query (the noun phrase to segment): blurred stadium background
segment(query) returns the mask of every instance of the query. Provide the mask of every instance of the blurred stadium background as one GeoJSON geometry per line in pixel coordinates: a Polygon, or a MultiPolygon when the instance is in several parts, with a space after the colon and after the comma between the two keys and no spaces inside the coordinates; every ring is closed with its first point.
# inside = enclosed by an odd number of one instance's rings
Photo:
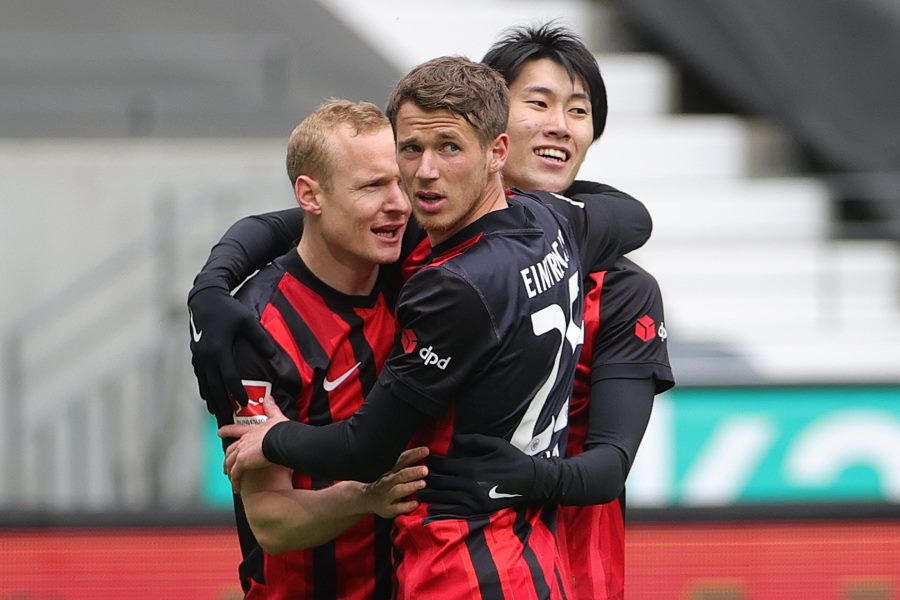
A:
{"type": "Polygon", "coordinates": [[[191,279],[222,230],[239,216],[293,205],[283,166],[285,139],[294,124],[329,95],[383,103],[393,83],[412,65],[442,53],[479,57],[506,27],[557,18],[583,36],[596,52],[609,90],[610,114],[606,133],[590,152],[581,175],[620,187],[646,202],[655,219],[654,237],[634,257],[657,276],[665,295],[669,341],[679,387],[660,398],[628,486],[629,597],[727,600],[809,598],[878,600],[900,598],[900,90],[900,3],[895,0],[566,0],[457,0],[442,7],[410,0],[226,1],[2,0],[0,8],[0,236],[6,250],[0,266],[0,384],[2,388],[0,523],[0,599],[237,598],[237,548],[219,447],[190,371],[185,300],[191,279]]]}

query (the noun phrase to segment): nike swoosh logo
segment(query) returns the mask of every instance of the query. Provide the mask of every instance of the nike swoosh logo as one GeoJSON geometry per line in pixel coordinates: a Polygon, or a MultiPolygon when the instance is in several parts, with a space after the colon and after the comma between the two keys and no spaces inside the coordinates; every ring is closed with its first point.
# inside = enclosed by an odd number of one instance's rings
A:
{"type": "Polygon", "coordinates": [[[334,380],[328,380],[327,377],[324,379],[323,384],[324,389],[329,392],[334,390],[342,383],[360,366],[361,362],[359,362],[351,368],[336,379],[334,380]]]}
{"type": "Polygon", "coordinates": [[[523,494],[511,494],[503,493],[498,491],[498,486],[496,485],[489,490],[488,495],[491,499],[501,499],[506,498],[521,497],[523,494]]]}
{"type": "Polygon", "coordinates": [[[203,331],[198,331],[194,322],[192,311],[189,311],[189,316],[192,336],[194,343],[198,343],[202,337],[203,331]]]}

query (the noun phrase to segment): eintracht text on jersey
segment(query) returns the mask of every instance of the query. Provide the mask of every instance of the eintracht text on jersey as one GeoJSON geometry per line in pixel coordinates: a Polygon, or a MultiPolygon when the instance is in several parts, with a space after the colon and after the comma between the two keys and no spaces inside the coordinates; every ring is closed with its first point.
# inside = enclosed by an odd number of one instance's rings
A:
{"type": "Polygon", "coordinates": [[[569,251],[566,245],[561,231],[558,231],[557,240],[552,243],[552,250],[538,262],[523,269],[520,272],[528,297],[531,298],[546,291],[558,283],[565,277],[570,258],[569,251]]]}

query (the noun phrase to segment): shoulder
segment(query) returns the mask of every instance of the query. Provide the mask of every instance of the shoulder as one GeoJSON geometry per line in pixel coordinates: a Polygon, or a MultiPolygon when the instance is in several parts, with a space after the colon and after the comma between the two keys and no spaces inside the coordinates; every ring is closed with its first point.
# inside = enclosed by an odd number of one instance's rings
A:
{"type": "Polygon", "coordinates": [[[566,215],[573,210],[583,210],[584,206],[583,202],[566,194],[559,194],[550,192],[532,191],[525,191],[515,188],[510,190],[512,195],[509,199],[512,204],[521,204],[531,208],[536,207],[540,207],[551,212],[556,211],[566,215]]]}
{"type": "Polygon", "coordinates": [[[633,198],[633,196],[613,186],[606,184],[597,182],[581,180],[576,180],[570,187],[565,190],[564,194],[568,197],[575,199],[589,199],[593,196],[609,196],[616,197],[633,198]]]}
{"type": "Polygon", "coordinates": [[[252,275],[240,285],[235,294],[235,298],[243,304],[255,310],[260,314],[265,307],[272,299],[277,292],[279,283],[285,274],[285,270],[276,263],[271,263],[252,275]]]}
{"type": "Polygon", "coordinates": [[[424,267],[411,276],[401,289],[399,301],[401,305],[413,302],[419,303],[436,304],[452,308],[455,300],[462,300],[470,297],[474,298],[478,297],[477,286],[465,268],[465,261],[460,259],[462,254],[437,264],[424,267]]]}
{"type": "Polygon", "coordinates": [[[607,285],[613,285],[622,286],[637,290],[650,291],[659,291],[659,286],[655,277],[649,272],[633,261],[625,257],[619,257],[613,267],[607,273],[605,281],[607,285]]]}

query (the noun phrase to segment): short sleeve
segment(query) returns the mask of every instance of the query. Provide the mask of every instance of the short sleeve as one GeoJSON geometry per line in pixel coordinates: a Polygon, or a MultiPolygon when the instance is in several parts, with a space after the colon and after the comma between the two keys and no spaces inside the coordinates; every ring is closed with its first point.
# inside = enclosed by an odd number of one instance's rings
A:
{"type": "Polygon", "coordinates": [[[592,383],[605,379],[616,378],[639,379],[654,377],[657,394],[675,385],[669,359],[667,346],[668,334],[665,324],[662,295],[654,277],[627,259],[620,259],[617,267],[606,274],[600,298],[600,327],[597,333],[592,362],[592,383]]]}
{"type": "Polygon", "coordinates": [[[442,266],[432,266],[419,271],[405,284],[400,293],[397,310],[399,332],[392,351],[379,380],[393,394],[422,412],[436,418],[442,417],[454,400],[464,393],[465,385],[480,369],[485,360],[498,346],[498,337],[494,320],[476,287],[461,274],[442,266]]]}
{"type": "Polygon", "coordinates": [[[252,419],[253,416],[265,415],[261,402],[267,393],[273,396],[276,403],[285,415],[292,420],[298,420],[298,409],[296,401],[300,394],[301,386],[299,374],[295,375],[296,369],[285,352],[280,347],[273,358],[262,358],[253,346],[242,338],[237,338],[235,342],[235,357],[239,373],[248,398],[248,406],[240,407],[236,413],[239,418],[237,422],[250,424],[260,421],[252,419]],[[242,415],[249,419],[241,419],[242,415]]]}

